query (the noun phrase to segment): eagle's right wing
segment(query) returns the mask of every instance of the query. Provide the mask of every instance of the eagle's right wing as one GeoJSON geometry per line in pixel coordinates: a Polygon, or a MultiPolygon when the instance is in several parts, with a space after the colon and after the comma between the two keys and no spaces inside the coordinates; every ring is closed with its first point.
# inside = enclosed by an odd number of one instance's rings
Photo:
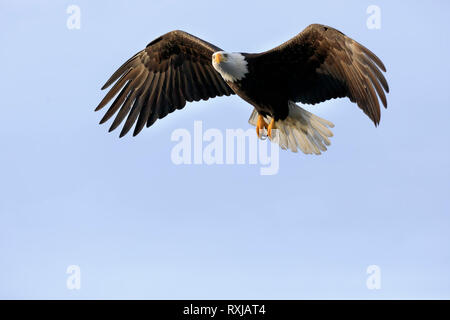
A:
{"type": "Polygon", "coordinates": [[[232,90],[213,67],[211,61],[213,53],[222,49],[185,32],[177,30],[168,33],[150,42],[146,48],[135,55],[122,65],[111,77],[101,89],[105,89],[116,82],[97,107],[96,111],[101,109],[120,91],[117,97],[99,123],[104,123],[119,111],[109,130],[111,131],[118,127],[127,116],[126,120],[119,137],[124,136],[136,122],[133,135],[137,135],[145,125],[150,126],[158,119],[162,118],[177,109],[182,109],[187,102],[204,100],[218,96],[234,94],[232,90]]]}

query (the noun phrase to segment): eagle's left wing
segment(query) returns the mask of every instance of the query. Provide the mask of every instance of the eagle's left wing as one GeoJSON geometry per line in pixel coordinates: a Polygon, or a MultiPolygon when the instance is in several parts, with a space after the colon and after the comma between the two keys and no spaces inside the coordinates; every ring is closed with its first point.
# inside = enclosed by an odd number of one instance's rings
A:
{"type": "Polygon", "coordinates": [[[386,108],[387,102],[385,92],[389,92],[388,83],[380,70],[386,71],[385,66],[377,56],[368,49],[334,28],[316,24],[309,26],[297,36],[275,48],[257,55],[253,59],[259,63],[255,64],[264,66],[264,71],[274,75],[278,75],[277,81],[282,81],[288,96],[292,101],[313,104],[325,101],[334,98],[347,97],[358,105],[377,126],[380,120],[380,107],[378,97],[386,108]]]}

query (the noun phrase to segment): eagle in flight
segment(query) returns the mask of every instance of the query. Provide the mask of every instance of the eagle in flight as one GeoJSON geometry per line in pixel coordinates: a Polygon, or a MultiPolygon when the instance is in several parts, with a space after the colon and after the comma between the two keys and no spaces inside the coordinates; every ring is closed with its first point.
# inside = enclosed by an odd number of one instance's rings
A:
{"type": "Polygon", "coordinates": [[[236,94],[255,107],[248,122],[256,127],[256,134],[261,138],[268,137],[285,149],[289,149],[295,152],[299,149],[307,154],[320,154],[330,143],[329,138],[333,135],[329,128],[335,126],[331,122],[315,115],[300,107],[295,103],[314,104],[335,98],[349,97],[377,126],[380,120],[380,101],[386,109],[387,103],[385,92],[389,92],[388,84],[382,72],[387,70],[381,60],[371,51],[334,28],[314,23],[288,41],[270,50],[260,53],[244,53],[226,52],[216,46],[183,31],[172,31],[157,38],[123,64],[109,79],[101,89],[105,89],[114,84],[95,110],[101,109],[117,96],[99,123],[104,123],[117,113],[109,131],[114,130],[125,120],[119,137],[125,136],[134,125],[133,135],[137,135],[145,126],[149,127],[157,120],[178,109],[182,109],[189,102],[203,100],[219,96],[236,94]]]}

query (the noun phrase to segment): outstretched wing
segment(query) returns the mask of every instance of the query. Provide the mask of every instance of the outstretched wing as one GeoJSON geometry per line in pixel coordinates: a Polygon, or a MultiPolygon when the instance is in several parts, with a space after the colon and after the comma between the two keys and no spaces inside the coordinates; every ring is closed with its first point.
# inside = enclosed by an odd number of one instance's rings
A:
{"type": "Polygon", "coordinates": [[[185,32],[176,30],[168,33],[150,42],[145,49],[139,52],[122,65],[103,86],[102,90],[116,82],[97,107],[96,111],[101,109],[120,91],[118,95],[99,123],[104,123],[112,117],[118,111],[109,131],[116,129],[126,118],[120,137],[124,136],[136,122],[133,135],[137,135],[145,125],[149,127],[158,119],[162,118],[177,109],[182,109],[188,102],[204,100],[218,96],[234,94],[232,90],[213,67],[211,62],[212,54],[222,49],[185,32]]]}
{"type": "Polygon", "coordinates": [[[258,55],[254,58],[266,68],[274,68],[271,73],[280,75],[285,83],[286,93],[291,100],[309,104],[314,104],[334,98],[347,97],[358,105],[377,126],[380,120],[380,109],[379,98],[386,109],[387,103],[385,92],[389,92],[388,83],[380,70],[386,71],[385,66],[377,56],[365,47],[333,28],[322,25],[314,24],[309,26],[297,36],[273,49],[258,55]]]}

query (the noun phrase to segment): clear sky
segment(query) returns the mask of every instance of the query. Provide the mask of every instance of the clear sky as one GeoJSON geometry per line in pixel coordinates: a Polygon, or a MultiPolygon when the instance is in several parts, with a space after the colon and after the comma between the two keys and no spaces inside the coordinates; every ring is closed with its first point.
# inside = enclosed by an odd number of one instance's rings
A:
{"type": "Polygon", "coordinates": [[[0,135],[0,298],[28,298],[223,299],[332,299],[450,298],[450,150],[449,146],[450,90],[449,2],[365,1],[104,1],[0,1],[1,120],[0,135]],[[183,111],[177,111],[135,137],[118,138],[118,131],[107,134],[108,125],[97,125],[103,114],[92,112],[104,94],[99,88],[120,64],[161,34],[180,28],[230,51],[261,52],[289,39],[313,22],[333,26],[370,48],[385,62],[391,91],[378,128],[347,98],[308,108],[335,124],[331,147],[324,155],[316,156],[281,151],[278,175],[260,176],[258,165],[175,165],[171,159],[171,135],[178,127],[193,131],[194,121],[202,120],[204,129],[250,128],[247,122],[252,107],[237,97],[224,97],[188,105],[183,111]],[[69,290],[66,284],[68,265],[80,266],[81,289],[69,290]],[[67,29],[68,6],[77,4],[81,11],[81,29],[67,29]],[[367,28],[368,6],[377,5],[381,11],[381,29],[367,28]],[[381,289],[370,290],[366,285],[369,265],[379,266],[381,289]]]}

